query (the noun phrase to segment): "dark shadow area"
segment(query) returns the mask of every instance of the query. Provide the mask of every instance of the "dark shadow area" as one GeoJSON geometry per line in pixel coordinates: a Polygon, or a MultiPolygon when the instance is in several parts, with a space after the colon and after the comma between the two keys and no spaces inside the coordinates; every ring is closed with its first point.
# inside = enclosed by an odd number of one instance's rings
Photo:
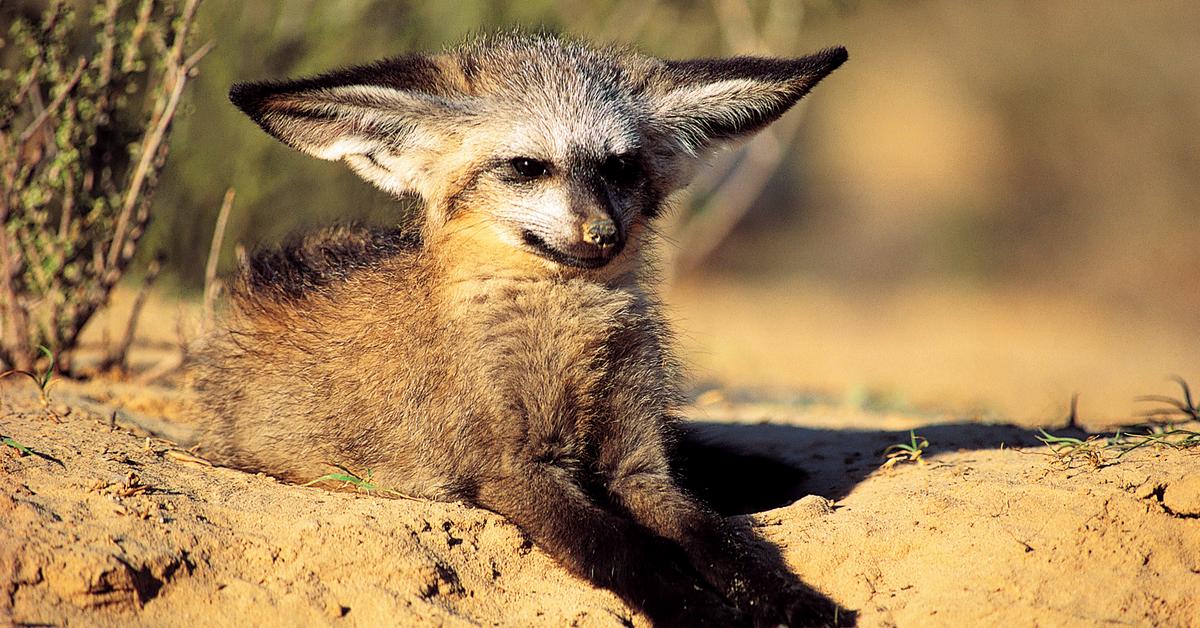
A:
{"type": "MultiPolygon", "coordinates": [[[[837,501],[883,464],[883,451],[890,445],[908,441],[908,431],[826,429],[766,423],[756,424],[735,424],[697,421],[689,423],[677,449],[676,464],[681,484],[724,515],[745,514],[783,506],[811,493],[837,501]]],[[[1041,446],[1032,429],[1013,425],[994,425],[975,423],[954,423],[920,427],[916,432],[929,440],[928,454],[949,451],[996,449],[1003,445],[1009,447],[1041,446]]],[[[1073,435],[1083,435],[1080,430],[1066,430],[1073,435]]]]}

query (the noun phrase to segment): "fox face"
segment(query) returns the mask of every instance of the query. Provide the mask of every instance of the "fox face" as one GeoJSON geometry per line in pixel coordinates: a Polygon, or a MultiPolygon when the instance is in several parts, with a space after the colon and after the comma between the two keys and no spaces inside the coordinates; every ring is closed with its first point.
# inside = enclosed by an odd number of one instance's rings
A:
{"type": "Polygon", "coordinates": [[[418,194],[425,202],[424,239],[426,247],[469,247],[467,258],[570,274],[614,275],[635,266],[649,226],[671,193],[687,184],[696,168],[712,151],[746,138],[776,119],[846,59],[845,49],[836,48],[798,59],[739,58],[716,60],[665,61],[614,48],[599,48],[554,36],[509,34],[487,37],[440,54],[403,56],[300,80],[238,84],[230,91],[231,100],[269,133],[292,147],[319,158],[344,162],[363,178],[392,194],[418,194]]]}

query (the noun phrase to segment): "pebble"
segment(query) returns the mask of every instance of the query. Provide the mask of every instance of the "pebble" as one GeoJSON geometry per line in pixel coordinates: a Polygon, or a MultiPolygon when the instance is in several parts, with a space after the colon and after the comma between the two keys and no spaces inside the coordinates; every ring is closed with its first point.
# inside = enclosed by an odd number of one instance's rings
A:
{"type": "Polygon", "coordinates": [[[1200,516],[1200,476],[1194,475],[1169,483],[1166,488],[1163,495],[1163,505],[1173,513],[1180,516],[1200,516]]]}
{"type": "Polygon", "coordinates": [[[789,508],[792,512],[797,513],[804,518],[817,518],[834,513],[834,503],[830,500],[824,497],[816,495],[808,495],[794,502],[789,508]]]}

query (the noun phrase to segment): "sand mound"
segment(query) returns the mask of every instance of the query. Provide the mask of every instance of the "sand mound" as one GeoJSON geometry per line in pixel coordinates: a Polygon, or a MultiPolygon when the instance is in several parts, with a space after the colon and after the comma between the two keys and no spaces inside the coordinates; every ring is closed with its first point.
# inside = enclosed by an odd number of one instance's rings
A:
{"type": "MultiPolygon", "coordinates": [[[[54,396],[72,410],[58,425],[44,418],[27,386],[0,387],[0,432],[42,455],[26,456],[0,446],[0,618],[16,623],[174,626],[247,622],[259,625],[646,625],[614,596],[569,576],[498,515],[457,505],[393,499],[281,484],[270,478],[202,465],[170,445],[120,427],[128,415],[176,429],[177,392],[142,391],[104,383],[81,386],[64,383],[54,396]]],[[[764,452],[807,469],[807,478],[778,497],[790,505],[751,515],[765,537],[778,545],[797,574],[848,608],[857,609],[860,625],[1098,625],[1121,623],[1186,626],[1200,621],[1200,456],[1177,451],[1139,450],[1106,467],[1063,470],[1052,466],[1023,428],[937,421],[918,430],[931,441],[928,463],[880,471],[879,451],[924,421],[906,417],[861,416],[843,420],[819,410],[773,411],[767,424],[760,406],[730,402],[698,411],[705,437],[764,452]]]]}

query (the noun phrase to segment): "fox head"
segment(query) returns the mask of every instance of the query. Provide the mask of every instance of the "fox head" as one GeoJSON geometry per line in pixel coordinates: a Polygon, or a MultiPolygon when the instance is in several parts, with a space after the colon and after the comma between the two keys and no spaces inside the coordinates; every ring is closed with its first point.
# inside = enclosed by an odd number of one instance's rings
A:
{"type": "Polygon", "coordinates": [[[416,194],[425,201],[424,239],[428,247],[466,246],[479,263],[498,260],[560,273],[611,273],[635,263],[650,222],[659,214],[668,195],[689,183],[696,166],[717,149],[748,137],[778,118],[848,57],[843,47],[796,59],[738,58],[665,61],[614,48],[600,48],[553,36],[508,34],[488,37],[439,54],[403,56],[300,80],[235,84],[229,98],[267,132],[292,147],[324,160],[344,161],[363,178],[393,194],[416,194]]]}

